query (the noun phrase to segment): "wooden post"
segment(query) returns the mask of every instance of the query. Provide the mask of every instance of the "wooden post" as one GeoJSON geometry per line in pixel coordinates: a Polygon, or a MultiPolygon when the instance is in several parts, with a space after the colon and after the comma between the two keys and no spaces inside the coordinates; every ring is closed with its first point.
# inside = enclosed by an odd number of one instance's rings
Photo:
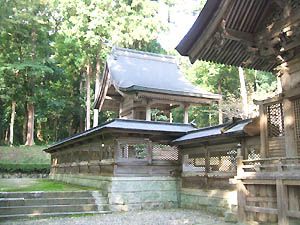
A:
{"type": "Polygon", "coordinates": [[[282,104],[283,108],[284,122],[285,144],[286,150],[286,157],[292,157],[297,156],[297,143],[295,137],[295,130],[294,123],[295,125],[294,111],[293,102],[288,99],[284,99],[282,104]]]}
{"type": "Polygon", "coordinates": [[[242,181],[243,180],[238,180],[237,183],[237,191],[238,209],[238,222],[241,223],[245,223],[246,221],[246,213],[245,209],[246,203],[246,195],[247,191],[242,181]]]}
{"type": "Polygon", "coordinates": [[[186,103],[184,106],[184,124],[188,124],[188,106],[186,103]]]}
{"type": "Polygon", "coordinates": [[[206,181],[205,179],[206,185],[208,185],[208,174],[210,171],[210,152],[208,150],[206,145],[204,146],[205,150],[205,173],[206,181]]]}
{"type": "Polygon", "coordinates": [[[146,121],[151,121],[151,107],[149,103],[146,105],[146,121]]]}
{"type": "Polygon", "coordinates": [[[276,182],[277,201],[278,213],[278,224],[281,225],[287,225],[289,224],[289,220],[287,216],[288,205],[288,201],[287,186],[283,184],[283,183],[282,179],[277,179],[276,182]]]}
{"type": "Polygon", "coordinates": [[[260,123],[260,139],[261,143],[260,152],[260,156],[261,158],[265,158],[267,157],[268,147],[268,141],[267,124],[267,116],[265,108],[263,105],[259,105],[260,123]]]}

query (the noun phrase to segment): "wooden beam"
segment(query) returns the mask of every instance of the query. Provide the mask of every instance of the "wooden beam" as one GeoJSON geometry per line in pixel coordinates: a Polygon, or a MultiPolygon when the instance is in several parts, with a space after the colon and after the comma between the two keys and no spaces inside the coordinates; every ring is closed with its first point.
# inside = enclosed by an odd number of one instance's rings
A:
{"type": "Polygon", "coordinates": [[[274,214],[278,214],[278,210],[277,209],[267,208],[262,207],[250,206],[245,206],[245,210],[251,212],[263,213],[274,214]]]}
{"type": "Polygon", "coordinates": [[[289,157],[296,157],[297,155],[297,143],[295,137],[295,125],[294,110],[293,103],[292,101],[288,99],[284,99],[282,104],[283,108],[284,122],[285,144],[286,156],[289,157]]]}
{"type": "Polygon", "coordinates": [[[225,28],[225,32],[226,38],[231,40],[240,41],[248,44],[249,45],[254,46],[255,44],[255,38],[253,34],[236,30],[228,28],[225,28]]]}
{"type": "Polygon", "coordinates": [[[188,119],[189,121],[188,114],[188,109],[189,105],[186,104],[184,107],[184,124],[188,124],[188,119]]]}
{"type": "Polygon", "coordinates": [[[146,121],[151,121],[151,106],[149,102],[146,106],[146,121]]]}
{"type": "Polygon", "coordinates": [[[266,110],[264,106],[265,105],[259,105],[260,123],[260,143],[261,141],[260,156],[261,158],[265,158],[267,156],[268,148],[268,141],[267,124],[267,117],[266,110]]]}
{"type": "Polygon", "coordinates": [[[288,199],[287,186],[282,183],[284,182],[280,179],[277,179],[276,182],[277,201],[278,213],[278,224],[281,225],[287,225],[289,224],[289,220],[287,216],[288,206],[288,199]]]}

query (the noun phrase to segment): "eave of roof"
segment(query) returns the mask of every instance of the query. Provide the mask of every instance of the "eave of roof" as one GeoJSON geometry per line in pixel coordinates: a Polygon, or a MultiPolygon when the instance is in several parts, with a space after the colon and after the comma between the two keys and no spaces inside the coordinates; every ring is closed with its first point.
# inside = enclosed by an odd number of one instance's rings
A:
{"type": "Polygon", "coordinates": [[[222,129],[230,125],[233,122],[230,122],[223,124],[215,126],[202,128],[200,129],[188,132],[187,134],[172,141],[172,143],[179,145],[183,145],[187,142],[193,141],[198,143],[201,142],[205,142],[209,139],[211,140],[217,138],[221,138],[230,136],[234,137],[241,136],[248,136],[243,130],[244,126],[248,124],[248,123],[252,121],[252,119],[248,119],[244,120],[241,120],[237,122],[237,124],[232,127],[224,132],[221,132],[222,129]]]}
{"type": "Polygon", "coordinates": [[[171,95],[184,96],[190,97],[205,98],[212,100],[218,100],[222,99],[222,95],[211,93],[196,93],[180,91],[167,90],[163,89],[151,88],[134,85],[127,88],[119,88],[121,91],[126,92],[137,92],[135,91],[146,92],[155,93],[171,95]]]}
{"type": "Polygon", "coordinates": [[[276,60],[276,55],[267,57],[263,55],[259,56],[254,55],[254,53],[250,51],[252,45],[250,43],[248,49],[244,40],[235,39],[228,38],[226,32],[230,30],[246,36],[250,39],[253,37],[260,31],[258,26],[264,19],[266,8],[270,5],[271,1],[265,0],[251,0],[247,1],[243,0],[230,1],[224,0],[209,0],[203,9],[192,27],[186,35],[180,42],[176,48],[179,53],[184,56],[189,56],[191,62],[194,63],[197,59],[207,61],[234,66],[241,66],[247,68],[271,72],[279,64],[276,60]],[[222,32],[221,24],[223,20],[225,24],[225,28],[222,32]],[[217,48],[218,42],[223,42],[217,48]]]}
{"type": "Polygon", "coordinates": [[[90,136],[90,135],[102,132],[103,130],[108,129],[114,130],[117,132],[121,130],[127,130],[128,132],[133,131],[139,131],[144,132],[148,131],[152,132],[167,133],[179,134],[183,135],[192,130],[197,129],[191,124],[171,123],[165,122],[147,121],[141,120],[116,119],[106,123],[78,134],[72,136],[62,140],[52,145],[43,151],[50,152],[55,149],[70,142],[76,141],[80,141],[84,137],[90,136]]]}
{"type": "Polygon", "coordinates": [[[203,9],[201,11],[198,17],[188,32],[180,42],[175,49],[183,56],[188,56],[188,54],[190,50],[196,41],[203,32],[210,21],[214,15],[222,0],[208,0],[205,5],[203,9]]]}

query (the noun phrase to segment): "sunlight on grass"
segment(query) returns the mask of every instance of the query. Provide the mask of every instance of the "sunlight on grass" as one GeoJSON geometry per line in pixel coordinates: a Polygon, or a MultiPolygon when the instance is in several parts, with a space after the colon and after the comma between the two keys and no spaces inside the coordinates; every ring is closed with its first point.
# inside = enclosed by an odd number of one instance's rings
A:
{"type": "Polygon", "coordinates": [[[99,189],[83,186],[68,184],[45,179],[41,180],[16,179],[2,179],[0,182],[0,191],[5,192],[19,192],[40,191],[71,191],[90,190],[99,190],[99,189]]]}

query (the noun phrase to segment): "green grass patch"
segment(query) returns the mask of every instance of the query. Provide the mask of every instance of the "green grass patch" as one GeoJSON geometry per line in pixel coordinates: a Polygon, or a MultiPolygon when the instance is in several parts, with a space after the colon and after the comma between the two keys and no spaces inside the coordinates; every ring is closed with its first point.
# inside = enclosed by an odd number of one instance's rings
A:
{"type": "Polygon", "coordinates": [[[50,164],[50,154],[47,153],[42,151],[44,149],[48,147],[44,145],[44,146],[35,145],[33,146],[20,146],[16,147],[0,146],[0,163],[9,163],[30,164],[50,164]]]}
{"type": "Polygon", "coordinates": [[[0,172],[3,173],[25,173],[29,174],[36,173],[42,173],[46,174],[50,173],[50,164],[24,164],[16,163],[18,164],[12,163],[0,163],[0,172]]]}
{"type": "Polygon", "coordinates": [[[70,184],[44,179],[39,180],[37,179],[1,179],[0,182],[0,191],[3,192],[20,192],[41,191],[72,191],[91,190],[100,190],[95,188],[70,184]]]}

